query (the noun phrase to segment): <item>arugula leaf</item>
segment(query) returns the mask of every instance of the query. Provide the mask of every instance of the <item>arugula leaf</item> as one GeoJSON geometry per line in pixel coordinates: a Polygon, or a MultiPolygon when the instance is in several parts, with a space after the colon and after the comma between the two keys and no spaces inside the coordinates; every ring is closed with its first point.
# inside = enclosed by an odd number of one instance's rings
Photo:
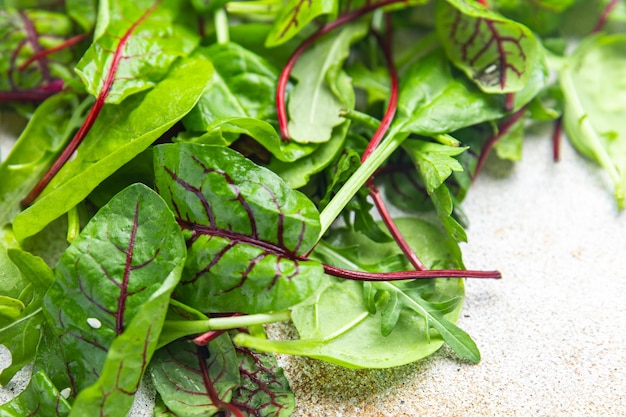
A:
{"type": "Polygon", "coordinates": [[[175,299],[201,311],[212,311],[256,313],[283,309],[304,299],[317,287],[322,271],[321,264],[298,258],[313,247],[319,235],[319,215],[312,202],[299,192],[291,190],[276,174],[251,162],[236,152],[224,147],[181,143],[173,145],[161,145],[155,148],[155,171],[157,188],[174,212],[181,227],[189,232],[188,243],[188,257],[183,278],[175,293],[175,299]]]}
{"type": "Polygon", "coordinates": [[[618,207],[622,210],[626,205],[626,134],[626,127],[623,115],[623,103],[626,103],[626,88],[616,88],[616,81],[624,79],[626,44],[626,34],[589,37],[566,61],[560,73],[560,82],[565,99],[564,125],[571,141],[580,152],[598,162],[608,173],[614,185],[614,192],[618,207]]]}

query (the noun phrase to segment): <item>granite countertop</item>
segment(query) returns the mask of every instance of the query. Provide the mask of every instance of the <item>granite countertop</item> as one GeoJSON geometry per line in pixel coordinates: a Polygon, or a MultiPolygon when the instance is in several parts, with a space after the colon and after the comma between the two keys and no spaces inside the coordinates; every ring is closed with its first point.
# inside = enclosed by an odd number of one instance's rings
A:
{"type": "MultiPolygon", "coordinates": [[[[304,358],[279,358],[296,393],[298,406],[295,416],[551,416],[619,416],[626,410],[626,330],[626,214],[618,212],[607,176],[597,167],[577,154],[567,143],[563,142],[561,163],[556,164],[551,161],[551,146],[546,133],[526,139],[523,160],[514,164],[490,161],[462,205],[471,223],[468,230],[469,242],[463,246],[464,260],[468,269],[500,269],[504,280],[467,281],[465,306],[459,323],[477,342],[483,358],[477,366],[461,362],[445,347],[428,359],[406,366],[384,370],[350,370],[304,358]]],[[[24,385],[24,374],[0,390],[0,403],[5,402],[24,385]]],[[[149,415],[150,387],[143,390],[132,415],[149,415]]],[[[0,368],[7,360],[6,350],[0,350],[0,368]]]]}

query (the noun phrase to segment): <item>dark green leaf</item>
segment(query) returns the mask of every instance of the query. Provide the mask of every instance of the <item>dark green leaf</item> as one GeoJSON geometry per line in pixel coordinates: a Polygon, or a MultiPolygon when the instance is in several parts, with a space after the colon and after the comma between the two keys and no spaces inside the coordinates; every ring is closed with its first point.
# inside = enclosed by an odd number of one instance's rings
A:
{"type": "Polygon", "coordinates": [[[64,254],[55,270],[56,280],[46,295],[44,306],[47,319],[60,343],[69,379],[72,383],[72,396],[80,392],[74,403],[74,412],[83,415],[124,415],[130,407],[142,376],[155,348],[168,307],[169,296],[179,279],[185,254],[184,241],[172,215],[158,195],[143,185],[134,185],[121,192],[96,214],[64,254]]]}
{"type": "Polygon", "coordinates": [[[276,174],[251,162],[233,150],[224,147],[181,143],[173,145],[162,145],[155,148],[155,171],[157,188],[175,213],[180,225],[191,233],[188,243],[189,254],[183,278],[175,293],[177,299],[201,311],[238,311],[250,313],[281,310],[303,299],[315,289],[322,271],[319,263],[298,259],[302,255],[307,253],[317,241],[320,229],[319,215],[312,202],[299,192],[291,190],[276,174]]]}

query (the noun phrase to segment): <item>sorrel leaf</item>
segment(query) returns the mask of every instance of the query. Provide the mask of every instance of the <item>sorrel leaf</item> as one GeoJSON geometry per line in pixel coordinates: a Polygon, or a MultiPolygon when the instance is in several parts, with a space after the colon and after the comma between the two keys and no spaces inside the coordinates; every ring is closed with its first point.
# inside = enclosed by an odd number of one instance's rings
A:
{"type": "MultiPolygon", "coordinates": [[[[42,308],[43,296],[53,281],[53,272],[42,259],[20,249],[8,249],[8,255],[20,271],[26,285],[20,295],[19,299],[9,299],[22,302],[22,307],[9,323],[0,322],[0,339],[2,343],[11,352],[11,364],[0,372],[0,385],[6,385],[16,373],[34,358],[41,335],[41,329],[45,321],[42,308]]],[[[9,297],[0,295],[0,299],[9,297]]]]}
{"type": "Polygon", "coordinates": [[[130,95],[152,87],[166,74],[172,62],[179,57],[187,55],[197,44],[198,38],[189,26],[189,22],[177,21],[182,13],[180,2],[171,0],[143,0],[131,1],[112,0],[99,3],[98,20],[94,35],[94,41],[78,63],[76,70],[85,84],[88,92],[97,97],[99,101],[110,103],[119,103],[130,95]]]}
{"type": "Polygon", "coordinates": [[[72,133],[80,124],[84,115],[85,107],[92,103],[91,98],[80,103],[73,94],[62,93],[51,97],[37,107],[27,126],[22,133],[13,147],[10,154],[0,165],[0,210],[0,225],[10,222],[20,211],[19,203],[49,166],[53,162],[54,158],[71,137],[72,133]]]}
{"type": "Polygon", "coordinates": [[[292,140],[303,143],[328,141],[331,136],[332,129],[345,120],[340,115],[341,109],[354,109],[354,95],[349,77],[341,70],[342,64],[348,57],[350,45],[366,34],[366,26],[360,23],[347,26],[338,32],[335,36],[323,38],[303,54],[294,67],[291,75],[298,81],[289,96],[288,108],[290,117],[289,126],[289,135],[292,140]]]}
{"type": "Polygon", "coordinates": [[[230,402],[234,392],[240,384],[239,367],[239,360],[228,334],[224,334],[213,340],[207,347],[199,347],[187,341],[180,341],[172,343],[156,352],[149,369],[150,374],[156,389],[167,408],[176,415],[185,416],[209,416],[223,409],[223,404],[230,402]]]}
{"type": "Polygon", "coordinates": [[[461,0],[449,0],[436,3],[436,26],[437,32],[450,60],[476,82],[483,91],[491,93],[509,93],[519,91],[526,85],[538,55],[538,42],[532,32],[522,24],[505,18],[476,2],[461,0]]]}
{"type": "Polygon", "coordinates": [[[285,377],[282,369],[278,365],[274,356],[270,354],[257,353],[245,348],[235,347],[239,361],[239,369],[241,381],[239,386],[233,395],[232,402],[239,409],[250,416],[277,417],[289,417],[295,409],[295,397],[289,386],[289,382],[285,377]]]}
{"type": "Polygon", "coordinates": [[[74,403],[77,411],[83,415],[124,415],[130,407],[144,372],[155,349],[168,306],[169,297],[179,279],[185,255],[184,241],[170,211],[158,195],[143,185],[134,185],[121,192],[96,214],[73,243],[65,252],[55,270],[56,281],[49,289],[44,302],[45,314],[60,344],[73,396],[80,392],[74,403]]]}
{"type": "Polygon", "coordinates": [[[59,392],[43,371],[40,371],[33,374],[28,385],[24,391],[7,403],[0,406],[0,416],[5,417],[43,416],[58,417],[63,417],[68,415],[70,411],[70,406],[67,401],[59,392]]]}
{"type": "Polygon", "coordinates": [[[321,0],[317,1],[299,0],[289,0],[283,7],[279,15],[276,19],[273,27],[266,40],[266,46],[270,47],[278,45],[287,41],[296,35],[317,17],[325,15],[333,15],[337,13],[338,2],[335,0],[321,0]]]}
{"type": "Polygon", "coordinates": [[[254,313],[281,310],[304,299],[317,287],[322,271],[321,265],[315,262],[300,259],[317,241],[320,229],[318,213],[312,202],[299,192],[291,190],[276,174],[251,162],[233,150],[224,147],[181,143],[172,145],[160,145],[155,148],[155,173],[157,189],[174,212],[181,227],[188,232],[188,257],[183,278],[175,293],[175,298],[203,312],[217,311],[254,313]]]}
{"type": "Polygon", "coordinates": [[[623,86],[626,64],[626,35],[622,34],[590,37],[569,57],[561,71],[560,82],[565,98],[564,125],[571,141],[580,152],[599,163],[608,173],[613,183],[615,197],[619,208],[623,209],[626,205],[626,122],[623,111],[626,100],[626,90],[623,86]]]}
{"type": "Polygon", "coordinates": [[[145,149],[179,120],[194,106],[201,94],[212,71],[211,64],[203,59],[180,59],[172,68],[165,79],[161,80],[155,87],[146,92],[134,95],[119,105],[107,105],[77,152],[75,159],[67,163],[47,188],[47,192],[33,205],[20,213],[14,220],[13,227],[17,237],[21,240],[38,232],[53,220],[59,217],[81,201],[106,178],[145,149]],[[153,108],[163,108],[158,113],[153,108]]]}

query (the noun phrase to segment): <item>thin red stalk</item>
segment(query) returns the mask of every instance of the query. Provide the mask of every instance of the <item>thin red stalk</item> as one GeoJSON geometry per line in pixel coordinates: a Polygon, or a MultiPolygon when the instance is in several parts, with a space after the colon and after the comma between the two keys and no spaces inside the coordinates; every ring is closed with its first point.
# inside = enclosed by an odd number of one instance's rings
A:
{"type": "Polygon", "coordinates": [[[478,0],[478,3],[486,7],[489,7],[488,1],[486,0],[478,0]]]}
{"type": "Polygon", "coordinates": [[[286,110],[286,102],[285,93],[290,74],[297,61],[304,51],[322,36],[341,26],[354,20],[379,8],[391,4],[404,2],[406,0],[385,0],[375,3],[369,4],[352,12],[347,13],[321,27],[308,38],[301,43],[288,60],[282,70],[278,80],[276,95],[276,102],[278,123],[281,136],[284,141],[289,141],[290,139],[288,128],[288,118],[286,110]]]}
{"type": "Polygon", "coordinates": [[[361,162],[366,160],[380,143],[391,125],[397,109],[398,99],[398,77],[390,49],[385,47],[385,43],[378,34],[374,32],[380,46],[381,46],[385,59],[390,77],[391,85],[389,101],[386,111],[380,124],[362,155],[361,162]]]}
{"type": "Polygon", "coordinates": [[[80,42],[86,38],[89,34],[83,33],[70,38],[65,41],[54,47],[39,51],[33,55],[31,57],[18,67],[18,71],[24,71],[28,66],[34,62],[42,59],[49,55],[70,47],[80,42]]]}
{"type": "Polygon", "coordinates": [[[602,30],[607,21],[610,14],[617,5],[619,2],[619,0],[611,0],[607,5],[601,14],[596,24],[592,30],[592,33],[596,33],[602,30]]]}
{"type": "Polygon", "coordinates": [[[491,150],[500,138],[506,134],[510,129],[523,115],[525,111],[525,107],[523,107],[509,117],[499,128],[498,133],[494,135],[486,142],[481,151],[474,174],[473,173],[472,179],[475,179],[483,167],[491,150]]]}
{"type": "Polygon", "coordinates": [[[416,270],[427,270],[426,266],[421,261],[410,247],[389,213],[377,187],[370,181],[368,187],[370,190],[370,194],[379,213],[388,230],[399,247],[416,270]]]}
{"type": "Polygon", "coordinates": [[[505,110],[508,112],[512,111],[514,107],[514,105],[515,93],[507,93],[505,96],[505,110]]]}
{"type": "MultiPolygon", "coordinates": [[[[24,24],[24,27],[26,32],[27,38],[33,49],[35,55],[39,54],[43,49],[40,44],[38,40],[38,35],[33,24],[33,23],[24,11],[20,11],[20,16],[24,24]]],[[[38,63],[39,63],[43,80],[50,82],[51,80],[50,71],[45,60],[41,58],[37,59],[38,63]]]]}
{"type": "Polygon", "coordinates": [[[205,346],[225,332],[225,330],[218,330],[214,331],[211,331],[204,333],[202,335],[195,337],[197,338],[192,339],[193,343],[199,346],[205,346]]]}
{"type": "Polygon", "coordinates": [[[466,278],[489,279],[500,279],[502,274],[498,271],[453,270],[418,270],[380,273],[348,270],[325,264],[323,265],[325,273],[340,278],[361,281],[389,281],[419,279],[446,278],[466,278]]]}
{"type": "Polygon", "coordinates": [[[72,156],[87,135],[95,122],[105,103],[106,99],[113,84],[118,66],[123,57],[123,51],[126,44],[132,33],[155,9],[160,2],[155,2],[153,6],[145,11],[143,15],[135,22],[131,26],[120,39],[120,41],[114,53],[112,62],[105,80],[93,106],[90,110],[85,120],[75,135],[70,142],[43,177],[39,181],[22,202],[23,205],[28,206],[38,197],[45,188],[72,156]]]}
{"type": "Polygon", "coordinates": [[[0,102],[35,102],[42,101],[55,94],[63,90],[64,81],[57,79],[46,85],[36,88],[8,91],[0,91],[0,102]]]}
{"type": "Polygon", "coordinates": [[[554,162],[558,162],[560,159],[560,145],[562,133],[562,123],[563,121],[562,116],[555,120],[554,124],[554,128],[552,136],[553,160],[554,162]]]}

